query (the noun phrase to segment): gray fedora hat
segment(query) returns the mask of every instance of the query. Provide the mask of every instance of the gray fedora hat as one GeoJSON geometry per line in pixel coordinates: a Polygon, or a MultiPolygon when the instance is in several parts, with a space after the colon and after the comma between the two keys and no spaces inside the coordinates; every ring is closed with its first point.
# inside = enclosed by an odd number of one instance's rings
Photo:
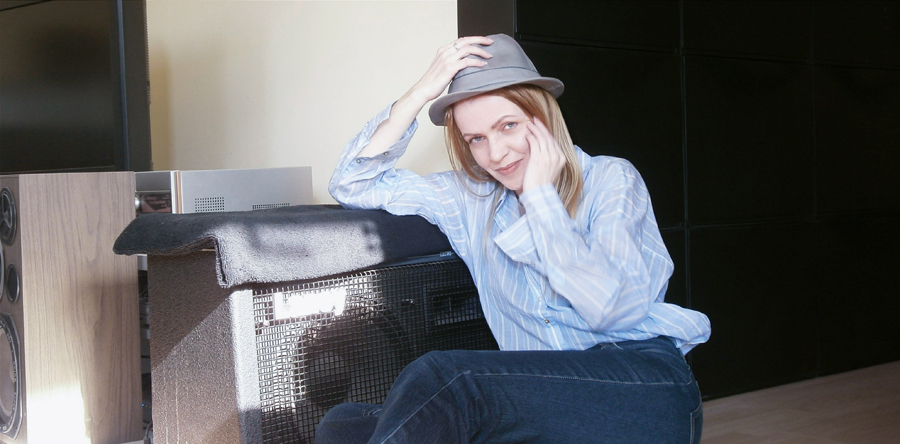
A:
{"type": "MultiPolygon", "coordinates": [[[[541,76],[517,42],[505,33],[486,36],[493,40],[493,44],[486,46],[478,44],[492,55],[485,66],[466,68],[457,73],[448,88],[448,93],[433,102],[429,109],[429,116],[434,125],[444,126],[445,111],[448,107],[462,100],[491,91],[516,84],[531,84],[542,88],[556,98],[561,95],[564,89],[563,83],[555,78],[541,76]]],[[[467,57],[480,57],[471,54],[467,57]]]]}

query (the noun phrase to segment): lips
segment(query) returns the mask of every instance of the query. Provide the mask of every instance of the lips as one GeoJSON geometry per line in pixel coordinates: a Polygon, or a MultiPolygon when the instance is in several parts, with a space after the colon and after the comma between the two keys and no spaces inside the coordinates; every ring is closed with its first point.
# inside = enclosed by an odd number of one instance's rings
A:
{"type": "Polygon", "coordinates": [[[504,167],[496,169],[494,170],[499,174],[504,175],[508,175],[514,172],[520,164],[521,160],[518,160],[504,167]]]}

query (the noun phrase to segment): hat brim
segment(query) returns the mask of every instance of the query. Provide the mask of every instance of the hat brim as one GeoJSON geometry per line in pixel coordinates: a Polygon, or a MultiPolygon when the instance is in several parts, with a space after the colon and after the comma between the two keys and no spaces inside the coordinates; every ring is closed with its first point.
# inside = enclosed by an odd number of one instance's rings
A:
{"type": "Polygon", "coordinates": [[[439,98],[433,102],[429,109],[429,116],[432,122],[438,126],[445,126],[445,119],[446,109],[451,106],[460,101],[506,87],[521,84],[529,84],[537,86],[549,92],[554,98],[558,98],[563,92],[564,86],[560,80],[550,77],[536,77],[534,78],[500,82],[488,85],[484,85],[476,89],[456,92],[447,94],[439,98]]]}

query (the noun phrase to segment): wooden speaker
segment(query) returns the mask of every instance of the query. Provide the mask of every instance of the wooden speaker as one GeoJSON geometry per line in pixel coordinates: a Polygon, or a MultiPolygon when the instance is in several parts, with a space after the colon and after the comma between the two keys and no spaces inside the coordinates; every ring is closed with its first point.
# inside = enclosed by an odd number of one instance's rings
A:
{"type": "Polygon", "coordinates": [[[0,176],[0,240],[2,244],[2,295],[0,299],[0,409],[0,443],[51,442],[118,444],[142,439],[137,260],[113,254],[112,247],[117,236],[134,217],[134,172],[110,172],[106,173],[67,173],[0,176]]]}

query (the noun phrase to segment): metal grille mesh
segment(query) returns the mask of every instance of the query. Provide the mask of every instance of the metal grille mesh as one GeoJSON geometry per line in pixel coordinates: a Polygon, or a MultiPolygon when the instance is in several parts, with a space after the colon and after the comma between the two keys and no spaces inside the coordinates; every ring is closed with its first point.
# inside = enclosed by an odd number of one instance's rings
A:
{"type": "Polygon", "coordinates": [[[288,203],[275,203],[273,204],[258,204],[252,205],[252,210],[261,210],[268,209],[286,207],[291,205],[288,203]]]}
{"type": "Polygon", "coordinates": [[[196,213],[213,212],[225,212],[225,197],[208,197],[206,198],[195,198],[194,204],[195,206],[194,210],[196,213]]]}
{"type": "Polygon", "coordinates": [[[254,292],[254,311],[264,443],[312,443],[315,427],[328,408],[343,402],[381,403],[400,371],[410,362],[430,350],[469,349],[498,349],[484,320],[475,287],[465,265],[458,258],[371,270],[328,279],[254,292]]]}

